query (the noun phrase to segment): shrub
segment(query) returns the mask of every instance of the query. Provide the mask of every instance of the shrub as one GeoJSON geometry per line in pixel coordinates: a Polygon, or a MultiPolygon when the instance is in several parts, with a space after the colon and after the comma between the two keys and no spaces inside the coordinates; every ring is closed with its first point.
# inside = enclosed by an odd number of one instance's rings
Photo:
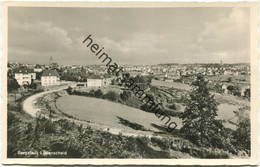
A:
{"type": "Polygon", "coordinates": [[[103,96],[103,92],[99,89],[94,92],[94,96],[97,98],[99,98],[103,96]]]}
{"type": "Polygon", "coordinates": [[[113,91],[110,91],[103,95],[103,98],[106,99],[113,101],[118,102],[120,97],[119,98],[119,94],[117,94],[117,93],[113,91]]]}
{"type": "Polygon", "coordinates": [[[240,149],[248,151],[250,150],[250,135],[251,137],[250,130],[250,122],[249,118],[243,118],[245,119],[241,119],[238,124],[237,127],[236,131],[233,132],[235,133],[233,133],[235,141],[234,144],[240,148],[240,149]]]}
{"type": "Polygon", "coordinates": [[[55,140],[51,140],[50,143],[50,147],[51,151],[65,151],[65,149],[64,140],[60,139],[53,139],[55,140]]]}
{"type": "Polygon", "coordinates": [[[131,97],[131,91],[124,90],[120,95],[121,100],[125,102],[126,101],[131,97]]]}
{"type": "Polygon", "coordinates": [[[93,97],[95,96],[95,90],[93,89],[91,89],[87,95],[93,97]]]}
{"type": "Polygon", "coordinates": [[[170,140],[164,139],[165,138],[161,139],[154,137],[152,137],[151,140],[152,143],[156,143],[162,150],[167,150],[171,147],[171,143],[170,140]]]}
{"type": "Polygon", "coordinates": [[[9,92],[14,91],[15,91],[20,87],[16,79],[12,78],[8,78],[8,82],[7,85],[8,91],[11,91],[9,92]]]}
{"type": "Polygon", "coordinates": [[[39,123],[39,128],[44,130],[44,133],[49,134],[54,133],[56,132],[56,128],[55,123],[54,123],[51,121],[45,118],[40,119],[42,118],[40,118],[39,123]]]}
{"type": "Polygon", "coordinates": [[[76,124],[69,121],[66,119],[61,119],[55,122],[56,123],[65,131],[73,130],[73,127],[74,129],[76,125],[74,125],[76,124]]]}
{"type": "Polygon", "coordinates": [[[66,90],[68,94],[72,94],[73,93],[73,89],[70,85],[66,90]]]}
{"type": "Polygon", "coordinates": [[[176,104],[172,103],[174,104],[169,105],[168,107],[171,109],[176,110],[177,106],[176,108],[176,104]]]}
{"type": "Polygon", "coordinates": [[[202,158],[222,159],[226,159],[229,158],[229,153],[225,151],[218,149],[201,149],[199,152],[199,157],[202,158]]]}

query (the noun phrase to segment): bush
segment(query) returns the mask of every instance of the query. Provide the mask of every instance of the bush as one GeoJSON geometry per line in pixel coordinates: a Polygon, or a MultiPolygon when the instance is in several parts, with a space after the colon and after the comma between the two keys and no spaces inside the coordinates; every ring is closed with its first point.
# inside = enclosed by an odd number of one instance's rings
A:
{"type": "Polygon", "coordinates": [[[45,118],[46,117],[41,117],[43,118],[35,118],[37,119],[37,123],[39,126],[37,127],[45,133],[48,134],[55,133],[56,131],[56,124],[51,121],[50,120],[45,118]]]}
{"type": "Polygon", "coordinates": [[[94,92],[94,96],[97,98],[99,98],[103,96],[103,92],[99,89],[94,92]]]}
{"type": "Polygon", "coordinates": [[[120,95],[121,100],[125,102],[126,101],[130,98],[132,93],[131,92],[131,91],[124,90],[120,95]]]}
{"type": "Polygon", "coordinates": [[[74,129],[76,125],[74,125],[76,124],[69,121],[66,119],[61,119],[57,121],[54,122],[57,123],[62,129],[62,130],[66,131],[73,130],[73,127],[74,129]]]}
{"type": "Polygon", "coordinates": [[[142,110],[148,112],[153,112],[150,110],[150,106],[146,104],[144,104],[139,108],[142,110]]]}
{"type": "Polygon", "coordinates": [[[171,143],[170,140],[169,140],[162,138],[164,139],[160,139],[155,137],[151,137],[151,141],[152,143],[156,143],[162,150],[167,150],[171,147],[171,143]]]}
{"type": "Polygon", "coordinates": [[[176,108],[176,104],[172,103],[174,104],[169,105],[168,107],[173,110],[176,110],[177,106],[176,108]]]}
{"type": "Polygon", "coordinates": [[[8,80],[7,87],[9,92],[14,91],[18,91],[16,90],[20,87],[16,79],[12,78],[8,78],[8,80]]]}
{"type": "Polygon", "coordinates": [[[250,122],[249,118],[243,118],[245,119],[241,119],[238,124],[237,127],[236,131],[234,131],[233,136],[234,134],[234,138],[235,140],[234,145],[238,146],[240,149],[248,151],[250,150],[250,135],[251,137],[250,130],[250,122]]]}
{"type": "Polygon", "coordinates": [[[73,89],[70,85],[66,90],[68,94],[72,95],[71,94],[73,93],[73,89]]]}
{"type": "Polygon", "coordinates": [[[86,94],[89,96],[94,97],[95,95],[95,91],[96,90],[92,89],[89,91],[90,92],[86,94]]]}
{"type": "Polygon", "coordinates": [[[50,143],[50,147],[51,151],[55,151],[53,152],[58,151],[65,151],[65,149],[64,140],[60,139],[53,139],[55,140],[51,140],[50,143]]]}
{"type": "Polygon", "coordinates": [[[201,158],[210,158],[214,159],[212,158],[217,159],[225,159],[229,158],[229,153],[225,151],[218,149],[202,149],[198,151],[198,152],[199,155],[197,155],[201,158]]]}
{"type": "Polygon", "coordinates": [[[119,98],[119,94],[115,93],[117,92],[110,91],[103,95],[103,98],[106,99],[113,101],[118,102],[120,97],[119,98]]]}

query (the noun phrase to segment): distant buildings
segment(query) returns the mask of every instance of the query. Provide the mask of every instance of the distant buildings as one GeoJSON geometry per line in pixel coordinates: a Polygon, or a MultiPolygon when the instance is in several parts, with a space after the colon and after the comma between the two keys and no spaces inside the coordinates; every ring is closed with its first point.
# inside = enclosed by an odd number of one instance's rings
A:
{"type": "Polygon", "coordinates": [[[47,70],[43,71],[41,78],[41,85],[45,87],[48,86],[52,86],[61,84],[60,83],[60,77],[57,71],[55,70],[47,70]]]}
{"type": "Polygon", "coordinates": [[[26,85],[30,85],[32,82],[32,81],[36,79],[36,74],[32,69],[28,69],[24,67],[21,67],[14,70],[14,77],[17,81],[20,86],[26,85]]]}
{"type": "MultiPolygon", "coordinates": [[[[222,93],[245,97],[249,97],[250,93],[250,65],[245,63],[243,64],[168,64],[146,65],[123,65],[123,71],[129,73],[132,77],[141,76],[150,76],[159,81],[163,81],[167,84],[176,83],[176,82],[181,83],[190,84],[198,73],[204,75],[209,79],[209,83],[213,88],[222,93]]],[[[32,83],[41,83],[42,86],[47,87],[45,86],[59,85],[61,80],[66,81],[77,82],[77,87],[90,87],[97,88],[106,86],[111,84],[114,76],[109,75],[106,73],[107,67],[104,65],[62,65],[60,66],[50,58],[50,62],[48,65],[30,64],[25,64],[13,62],[8,62],[8,78],[15,78],[20,86],[32,85],[32,83]]]]}
{"type": "Polygon", "coordinates": [[[43,70],[41,66],[37,64],[34,68],[34,72],[39,73],[43,71],[43,70]]]}

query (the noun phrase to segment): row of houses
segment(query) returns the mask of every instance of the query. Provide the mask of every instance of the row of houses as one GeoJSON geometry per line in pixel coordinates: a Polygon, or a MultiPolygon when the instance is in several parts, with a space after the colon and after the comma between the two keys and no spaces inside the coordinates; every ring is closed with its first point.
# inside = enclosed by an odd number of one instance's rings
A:
{"type": "MultiPolygon", "coordinates": [[[[17,81],[20,86],[28,85],[32,84],[33,81],[36,80],[36,72],[34,72],[34,70],[26,68],[19,68],[14,70],[14,77],[17,81]]],[[[55,70],[45,70],[42,72],[41,79],[41,85],[44,86],[48,86],[59,85],[60,83],[60,78],[58,72],[55,70]]]]}

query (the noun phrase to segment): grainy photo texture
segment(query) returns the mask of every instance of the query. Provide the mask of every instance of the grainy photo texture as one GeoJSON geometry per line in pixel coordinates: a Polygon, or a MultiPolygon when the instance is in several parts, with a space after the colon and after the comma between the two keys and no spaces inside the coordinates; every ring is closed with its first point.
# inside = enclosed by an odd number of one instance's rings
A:
{"type": "Polygon", "coordinates": [[[218,6],[206,7],[201,6],[177,7],[101,7],[23,6],[9,6],[7,13],[8,24],[6,73],[7,77],[7,132],[6,155],[8,159],[19,158],[36,158],[45,159],[49,158],[106,159],[188,159],[239,159],[250,159],[252,147],[251,128],[252,110],[251,103],[258,99],[252,99],[251,77],[252,73],[251,62],[252,60],[250,6],[233,6],[225,7],[218,6]]]}

